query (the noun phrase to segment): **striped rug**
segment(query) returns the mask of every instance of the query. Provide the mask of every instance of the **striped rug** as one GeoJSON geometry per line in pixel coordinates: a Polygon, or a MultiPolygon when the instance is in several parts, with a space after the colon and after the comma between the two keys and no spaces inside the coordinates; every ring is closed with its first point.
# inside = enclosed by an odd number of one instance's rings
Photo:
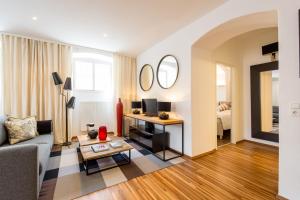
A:
{"type": "MultiPolygon", "coordinates": [[[[52,150],[48,164],[48,166],[41,189],[39,199],[42,200],[63,199],[63,200],[76,198],[98,190],[104,189],[110,186],[147,174],[184,161],[184,158],[178,158],[165,162],[152,155],[151,152],[144,148],[129,140],[125,140],[135,148],[131,152],[131,162],[130,164],[117,167],[94,174],[87,176],[84,170],[81,156],[79,152],[78,143],[73,143],[71,147],[54,146],[52,150]]],[[[122,161],[118,155],[113,156],[105,159],[96,160],[92,163],[92,167],[96,169],[109,167],[111,166],[115,166],[122,161]]],[[[167,155],[172,153],[167,151],[167,155]]],[[[128,152],[123,154],[127,156],[128,152]]]]}

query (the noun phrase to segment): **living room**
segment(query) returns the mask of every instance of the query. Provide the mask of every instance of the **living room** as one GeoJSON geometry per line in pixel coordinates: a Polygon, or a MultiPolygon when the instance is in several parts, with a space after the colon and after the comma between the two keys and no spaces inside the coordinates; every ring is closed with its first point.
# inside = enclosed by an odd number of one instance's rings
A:
{"type": "Polygon", "coordinates": [[[300,88],[299,45],[300,4],[297,0],[279,1],[198,0],[184,1],[141,1],[133,0],[128,2],[110,1],[53,1],[47,0],[39,1],[3,0],[0,9],[0,157],[0,199],[189,199],[300,199],[299,143],[300,88]],[[217,96],[216,64],[231,67],[230,97],[216,101],[217,96]],[[217,116],[218,111],[230,111],[231,125],[225,129],[223,119],[217,116]],[[226,134],[231,138],[224,142],[226,134]]]}

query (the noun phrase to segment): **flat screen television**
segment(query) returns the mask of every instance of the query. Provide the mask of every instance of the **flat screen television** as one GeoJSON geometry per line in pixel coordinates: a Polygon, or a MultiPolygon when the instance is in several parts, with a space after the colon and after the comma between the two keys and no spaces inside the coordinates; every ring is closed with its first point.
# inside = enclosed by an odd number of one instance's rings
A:
{"type": "Polygon", "coordinates": [[[147,116],[158,116],[158,110],[157,103],[157,99],[142,99],[142,107],[143,113],[147,116]]]}

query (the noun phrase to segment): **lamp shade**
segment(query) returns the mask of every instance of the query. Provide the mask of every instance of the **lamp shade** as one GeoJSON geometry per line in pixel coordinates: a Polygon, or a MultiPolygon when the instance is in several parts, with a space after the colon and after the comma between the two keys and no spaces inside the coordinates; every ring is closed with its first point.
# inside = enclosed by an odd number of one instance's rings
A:
{"type": "Polygon", "coordinates": [[[170,112],[171,110],[171,102],[158,102],[158,111],[170,112]]]}
{"type": "Polygon", "coordinates": [[[53,72],[52,75],[55,85],[61,85],[63,83],[58,73],[57,72],[53,72]]]}
{"type": "Polygon", "coordinates": [[[142,107],[141,101],[132,101],[131,106],[133,109],[138,109],[142,107]]]}
{"type": "Polygon", "coordinates": [[[63,88],[65,90],[72,90],[72,85],[71,78],[69,77],[67,77],[63,88]]]}
{"type": "Polygon", "coordinates": [[[75,107],[75,97],[72,96],[68,102],[66,106],[68,108],[74,109],[75,107]]]}

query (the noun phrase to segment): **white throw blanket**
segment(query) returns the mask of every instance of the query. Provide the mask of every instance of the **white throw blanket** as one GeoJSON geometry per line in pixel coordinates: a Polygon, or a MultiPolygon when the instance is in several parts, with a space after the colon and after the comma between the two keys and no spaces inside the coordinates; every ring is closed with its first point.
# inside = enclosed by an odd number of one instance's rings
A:
{"type": "Polygon", "coordinates": [[[226,111],[218,112],[217,113],[217,118],[220,118],[222,122],[223,130],[227,130],[231,129],[231,110],[224,110],[226,111]]]}

